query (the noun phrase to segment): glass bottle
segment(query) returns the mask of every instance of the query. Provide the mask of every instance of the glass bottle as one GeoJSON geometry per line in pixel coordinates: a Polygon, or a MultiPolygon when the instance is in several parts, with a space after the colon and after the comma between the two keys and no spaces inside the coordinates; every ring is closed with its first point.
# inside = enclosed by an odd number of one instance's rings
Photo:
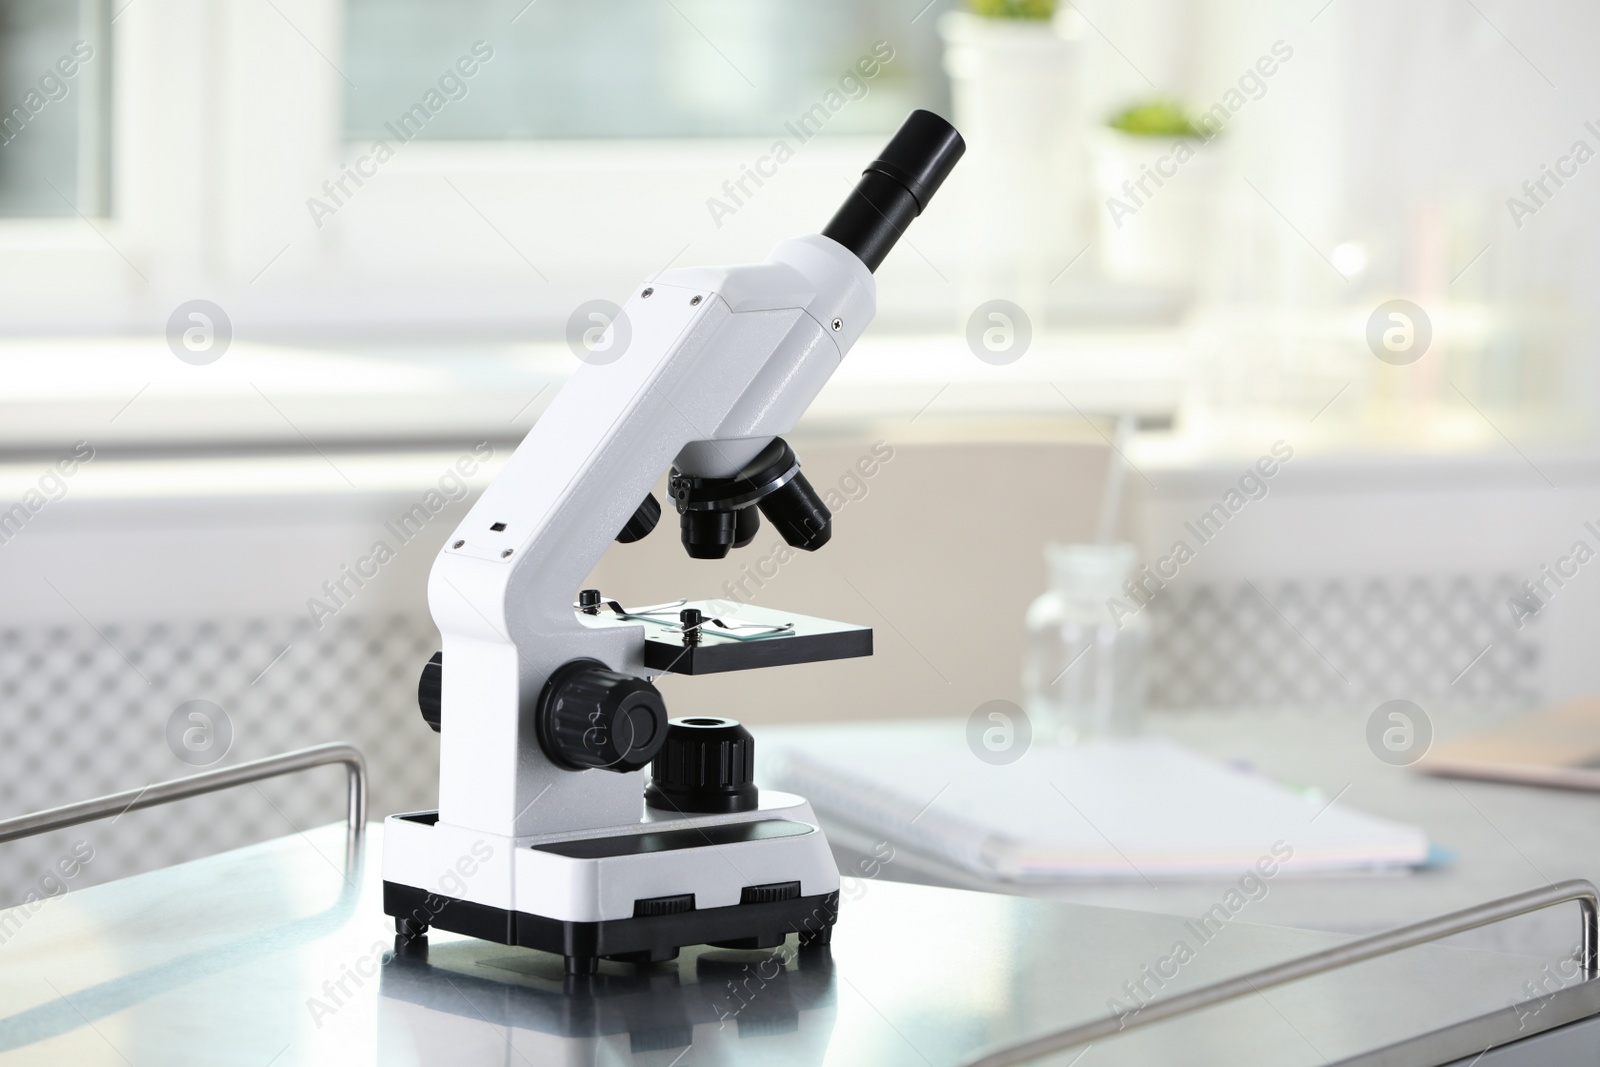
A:
{"type": "Polygon", "coordinates": [[[1051,587],[1031,604],[1026,615],[1027,639],[1023,673],[1025,707],[1036,738],[1066,743],[1135,735],[1147,687],[1146,661],[1149,628],[1145,613],[1123,587],[1133,574],[1137,554],[1131,544],[1108,544],[1050,544],[1045,549],[1051,587]],[[1119,601],[1117,611],[1107,602],[1119,601]]]}

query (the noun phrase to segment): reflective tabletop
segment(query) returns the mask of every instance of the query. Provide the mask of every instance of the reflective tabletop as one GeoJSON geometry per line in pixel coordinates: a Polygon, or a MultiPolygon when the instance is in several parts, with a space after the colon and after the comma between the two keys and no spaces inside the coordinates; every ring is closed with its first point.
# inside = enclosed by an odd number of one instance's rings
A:
{"type": "MultiPolygon", "coordinates": [[[[559,957],[435,932],[425,945],[398,944],[381,906],[381,826],[371,826],[355,869],[345,872],[343,825],[334,825],[0,913],[0,1057],[8,1064],[384,1064],[635,1064],[680,1067],[709,1064],[956,1064],[992,1045],[1136,1007],[1137,998],[1172,994],[1345,941],[1344,935],[1197,919],[864,879],[847,879],[832,949],[750,951],[686,948],[676,961],[644,968],[607,962],[593,979],[567,979],[559,957]]],[[[1088,1064],[1465,1064],[1482,1050],[1596,1011],[1600,1001],[1564,960],[1434,944],[1118,1035],[1094,1046],[1088,1064]]],[[[1480,1065],[1515,1061],[1493,1052],[1480,1065]]],[[[1048,1061],[1071,1064],[1081,1048],[1048,1061]]]]}

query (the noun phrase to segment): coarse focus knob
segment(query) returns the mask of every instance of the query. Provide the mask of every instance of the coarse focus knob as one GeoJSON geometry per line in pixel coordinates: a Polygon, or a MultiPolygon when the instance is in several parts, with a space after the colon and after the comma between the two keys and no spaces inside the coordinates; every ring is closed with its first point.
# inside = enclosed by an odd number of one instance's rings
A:
{"type": "Polygon", "coordinates": [[[665,704],[658,690],[647,680],[611,670],[598,660],[580,659],[568,662],[551,675],[541,695],[536,712],[536,731],[542,748],[552,761],[571,770],[601,769],[623,772],[638,770],[651,762],[667,738],[668,720],[665,704]]]}
{"type": "Polygon", "coordinates": [[[434,653],[424,668],[419,679],[418,690],[418,704],[421,715],[434,732],[438,733],[441,729],[442,701],[442,651],[434,653]]]}
{"type": "Polygon", "coordinates": [[[678,812],[725,813],[748,811],[757,808],[758,790],[754,782],[754,742],[751,733],[736,720],[721,717],[699,716],[671,720],[664,745],[651,764],[652,779],[645,793],[646,803],[652,807],[678,812]]]}

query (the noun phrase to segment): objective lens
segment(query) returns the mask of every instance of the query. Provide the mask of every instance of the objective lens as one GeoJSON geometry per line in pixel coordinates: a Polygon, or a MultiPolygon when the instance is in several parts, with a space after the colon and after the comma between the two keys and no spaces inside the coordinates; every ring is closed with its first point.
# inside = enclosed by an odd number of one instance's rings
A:
{"type": "Polygon", "coordinates": [[[807,551],[814,551],[826,544],[831,537],[831,513],[802,473],[798,473],[788,483],[764,497],[759,503],[760,510],[789,545],[807,551]]]}
{"type": "Polygon", "coordinates": [[[686,511],[681,514],[680,530],[682,542],[689,556],[696,559],[724,559],[736,540],[737,519],[735,513],[723,511],[686,511]]]}
{"type": "Polygon", "coordinates": [[[754,539],[760,528],[760,512],[756,506],[749,506],[736,511],[736,537],[733,548],[743,548],[749,545],[754,539]]]}

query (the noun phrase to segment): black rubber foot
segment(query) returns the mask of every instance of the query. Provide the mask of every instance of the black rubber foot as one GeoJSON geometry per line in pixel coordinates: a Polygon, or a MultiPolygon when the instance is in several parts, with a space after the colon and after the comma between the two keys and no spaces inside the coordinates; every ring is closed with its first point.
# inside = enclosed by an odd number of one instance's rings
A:
{"type": "Polygon", "coordinates": [[[568,976],[581,977],[597,974],[599,959],[593,956],[573,956],[569,955],[564,957],[565,971],[568,976]]]}
{"type": "Polygon", "coordinates": [[[398,934],[394,938],[394,953],[396,957],[402,957],[406,959],[426,962],[429,955],[429,943],[427,937],[411,938],[398,934]]]}
{"type": "Polygon", "coordinates": [[[824,946],[830,945],[833,929],[832,924],[816,930],[809,930],[800,932],[798,938],[799,947],[824,946]]]}
{"type": "Polygon", "coordinates": [[[659,964],[676,959],[680,951],[678,947],[665,947],[630,953],[608,955],[606,958],[616,961],[641,965],[659,964]]]}
{"type": "Polygon", "coordinates": [[[408,940],[413,940],[426,937],[429,930],[428,925],[408,916],[395,917],[395,929],[397,936],[402,937],[408,940]]]}
{"type": "Polygon", "coordinates": [[[788,935],[782,931],[771,931],[764,934],[748,937],[708,942],[712,947],[743,950],[759,950],[775,948],[783,945],[788,935]]]}

